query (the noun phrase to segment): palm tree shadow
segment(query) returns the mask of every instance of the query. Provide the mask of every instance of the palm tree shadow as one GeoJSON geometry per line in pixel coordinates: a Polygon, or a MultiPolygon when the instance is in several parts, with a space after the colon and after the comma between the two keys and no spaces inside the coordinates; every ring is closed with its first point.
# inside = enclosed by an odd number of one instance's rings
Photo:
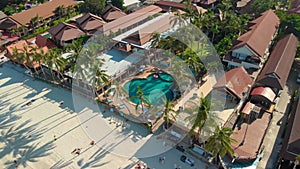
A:
{"type": "Polygon", "coordinates": [[[60,160],[54,164],[50,169],[59,169],[64,168],[71,164],[73,162],[71,161],[65,162],[64,160],[60,160]]]}
{"type": "Polygon", "coordinates": [[[25,150],[20,151],[21,159],[19,160],[21,165],[24,167],[26,167],[28,162],[37,162],[39,158],[47,156],[51,154],[49,151],[55,147],[53,143],[54,142],[49,142],[41,146],[38,145],[41,143],[37,143],[25,150]]]}
{"type": "MultiPolygon", "coordinates": [[[[106,150],[101,148],[100,147],[98,151],[97,151],[90,157],[88,162],[86,162],[82,167],[81,165],[81,169],[90,168],[95,168],[103,166],[109,163],[111,161],[102,162],[104,161],[102,161],[107,154],[109,152],[106,150]]],[[[78,163],[79,166],[82,164],[78,163]]],[[[81,162],[84,160],[80,160],[81,162]]]]}
{"type": "MultiPolygon", "coordinates": [[[[5,146],[0,148],[0,158],[2,158],[6,156],[7,155],[12,154],[14,158],[18,158],[18,164],[22,164],[25,168],[28,162],[36,162],[38,158],[43,157],[49,155],[48,151],[54,148],[54,146],[52,142],[47,143],[39,147],[39,143],[31,144],[35,141],[41,138],[44,131],[42,130],[37,131],[36,128],[37,128],[37,124],[31,125],[27,125],[30,123],[30,119],[16,126],[15,126],[13,122],[12,124],[8,123],[11,127],[4,128],[1,132],[0,140],[4,143],[5,143],[5,146]]],[[[15,164],[9,161],[5,162],[6,168],[10,168],[15,167],[15,164]]]]}
{"type": "Polygon", "coordinates": [[[0,114],[0,127],[2,130],[6,129],[12,125],[13,125],[13,122],[21,118],[20,116],[14,115],[10,113],[12,112],[7,112],[3,114],[0,114]]]}

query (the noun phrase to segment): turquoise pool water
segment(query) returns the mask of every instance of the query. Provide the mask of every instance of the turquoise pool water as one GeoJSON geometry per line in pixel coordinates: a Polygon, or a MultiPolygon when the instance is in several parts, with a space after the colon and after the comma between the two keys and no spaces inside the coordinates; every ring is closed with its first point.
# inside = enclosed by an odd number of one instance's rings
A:
{"type": "Polygon", "coordinates": [[[137,89],[139,85],[143,91],[144,96],[149,99],[151,105],[154,105],[163,104],[163,98],[167,99],[168,100],[173,100],[174,96],[173,92],[170,88],[170,87],[173,82],[173,78],[171,75],[164,73],[159,73],[157,78],[154,74],[149,75],[146,79],[134,79],[126,83],[124,87],[128,91],[129,95],[131,101],[137,104],[141,104],[137,94],[137,89]]]}
{"type": "Polygon", "coordinates": [[[49,33],[42,35],[47,38],[51,38],[51,34],[49,33]]]}

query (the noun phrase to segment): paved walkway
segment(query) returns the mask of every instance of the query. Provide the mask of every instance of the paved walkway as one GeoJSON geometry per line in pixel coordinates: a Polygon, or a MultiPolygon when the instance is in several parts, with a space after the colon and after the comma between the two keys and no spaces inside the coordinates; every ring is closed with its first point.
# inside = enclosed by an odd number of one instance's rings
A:
{"type": "Polygon", "coordinates": [[[282,136],[283,134],[287,116],[289,108],[288,109],[288,104],[290,101],[292,92],[299,87],[298,86],[295,82],[297,74],[297,69],[292,68],[289,77],[287,81],[287,84],[284,89],[281,93],[280,97],[277,102],[275,109],[276,111],[273,112],[273,118],[270,125],[267,133],[263,143],[264,148],[263,155],[263,156],[257,167],[257,169],[272,169],[276,167],[279,154],[281,148],[281,144],[283,139],[282,136]]]}

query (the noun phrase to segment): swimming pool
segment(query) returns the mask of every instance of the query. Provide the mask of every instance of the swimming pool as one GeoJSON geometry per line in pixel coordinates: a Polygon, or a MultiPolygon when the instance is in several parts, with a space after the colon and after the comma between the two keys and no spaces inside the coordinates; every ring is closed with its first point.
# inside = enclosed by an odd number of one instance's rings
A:
{"type": "Polygon", "coordinates": [[[173,77],[170,75],[166,73],[161,73],[157,74],[151,74],[145,79],[134,79],[128,82],[124,85],[124,88],[128,91],[130,100],[136,104],[140,104],[140,101],[137,94],[137,90],[138,86],[140,86],[142,90],[145,97],[149,99],[151,105],[154,105],[163,104],[163,99],[172,100],[174,99],[174,95],[173,92],[170,87],[173,82],[173,77]]]}
{"type": "Polygon", "coordinates": [[[49,33],[42,35],[47,38],[51,38],[51,34],[49,33]]]}

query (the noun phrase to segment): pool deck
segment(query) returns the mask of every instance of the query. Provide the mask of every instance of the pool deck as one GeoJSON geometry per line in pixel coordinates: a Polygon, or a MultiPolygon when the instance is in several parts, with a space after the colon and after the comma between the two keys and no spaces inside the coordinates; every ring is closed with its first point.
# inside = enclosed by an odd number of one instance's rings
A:
{"type": "MultiPolygon", "coordinates": [[[[155,135],[145,132],[144,128],[134,123],[123,121],[122,117],[110,112],[106,105],[99,106],[90,100],[72,93],[65,89],[56,87],[50,84],[35,79],[25,74],[23,69],[16,65],[5,63],[1,69],[0,76],[0,116],[1,120],[0,125],[1,130],[0,145],[0,166],[5,166],[5,168],[15,168],[14,159],[18,164],[18,168],[96,168],[107,169],[130,168],[139,160],[145,161],[152,168],[160,169],[169,168],[173,168],[175,163],[183,168],[191,168],[188,164],[180,162],[179,158],[183,153],[171,147],[164,145],[161,141],[157,140],[155,135]],[[80,155],[70,154],[76,148],[82,148],[80,155]],[[158,160],[162,156],[166,156],[166,163],[160,164],[158,160]],[[95,140],[95,145],[90,145],[91,140],[95,140]]],[[[197,159],[194,159],[197,168],[204,168],[206,164],[197,159]]]]}

